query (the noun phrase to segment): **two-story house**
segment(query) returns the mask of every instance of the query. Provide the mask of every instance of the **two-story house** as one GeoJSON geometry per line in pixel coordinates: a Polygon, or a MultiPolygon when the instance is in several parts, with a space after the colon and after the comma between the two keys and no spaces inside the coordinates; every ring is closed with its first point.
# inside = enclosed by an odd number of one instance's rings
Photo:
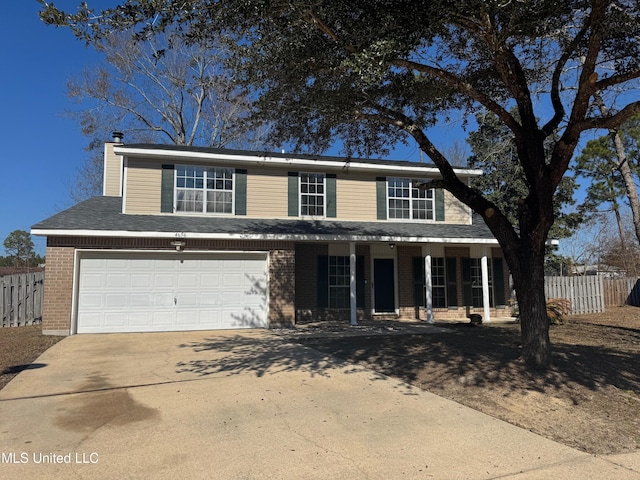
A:
{"type": "MultiPolygon", "coordinates": [[[[33,226],[32,234],[47,236],[46,278],[44,297],[43,332],[59,334],[193,330],[282,326],[311,321],[338,320],[354,324],[363,319],[389,318],[414,319],[465,318],[470,312],[482,314],[486,320],[506,305],[508,274],[498,243],[482,221],[445,190],[417,188],[421,184],[440,177],[437,168],[423,163],[141,144],[113,143],[105,144],[104,195],[81,203],[33,226]]],[[[459,168],[456,173],[464,180],[480,175],[481,171],[459,168]]]]}

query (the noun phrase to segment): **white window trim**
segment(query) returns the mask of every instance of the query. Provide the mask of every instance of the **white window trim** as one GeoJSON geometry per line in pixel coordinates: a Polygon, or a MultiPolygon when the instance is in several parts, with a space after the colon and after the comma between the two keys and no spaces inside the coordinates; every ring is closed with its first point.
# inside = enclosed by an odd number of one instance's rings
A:
{"type": "MultiPolygon", "coordinates": [[[[433,193],[431,193],[432,212],[433,219],[413,219],[413,205],[412,201],[415,199],[411,196],[414,182],[420,181],[419,179],[404,177],[396,177],[386,177],[386,212],[387,220],[393,222],[404,222],[427,223],[436,223],[436,212],[435,189],[427,189],[433,193]],[[393,198],[403,199],[400,197],[389,197],[389,179],[409,180],[409,188],[410,196],[408,197],[409,203],[409,212],[410,218],[391,218],[390,213],[389,200],[393,198]]],[[[428,198],[418,200],[429,200],[428,198]]]]}
{"type": "MultiPolygon", "coordinates": [[[[327,206],[326,189],[327,191],[326,175],[325,173],[313,172],[298,172],[298,195],[299,217],[307,219],[322,219],[327,218],[327,206]],[[303,209],[302,196],[303,196],[302,189],[302,175],[320,175],[322,178],[323,191],[322,195],[323,209],[323,215],[306,215],[302,213],[303,209]]],[[[316,194],[312,194],[315,196],[321,196],[316,194]]]]}
{"type": "Polygon", "coordinates": [[[235,193],[236,185],[236,170],[232,167],[195,165],[185,164],[174,165],[173,205],[173,212],[180,215],[207,216],[219,216],[226,217],[235,215],[236,197],[235,193]],[[203,168],[205,172],[208,169],[231,170],[232,174],[232,180],[231,199],[232,207],[230,213],[218,212],[209,212],[205,211],[207,202],[206,198],[206,194],[208,190],[206,187],[206,177],[204,180],[204,186],[202,190],[204,192],[203,203],[203,210],[199,212],[181,211],[177,211],[178,194],[177,196],[178,189],[177,185],[178,179],[178,167],[191,168],[203,168]]]}

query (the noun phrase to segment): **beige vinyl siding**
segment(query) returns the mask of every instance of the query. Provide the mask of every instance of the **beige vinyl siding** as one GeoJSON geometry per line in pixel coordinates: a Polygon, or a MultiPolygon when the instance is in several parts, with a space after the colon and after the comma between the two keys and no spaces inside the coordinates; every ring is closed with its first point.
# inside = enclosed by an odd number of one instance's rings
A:
{"type": "Polygon", "coordinates": [[[374,175],[358,174],[340,174],[337,176],[336,189],[337,219],[341,220],[362,221],[377,221],[376,191],[376,178],[374,175]]]}
{"type": "Polygon", "coordinates": [[[153,161],[147,161],[140,159],[129,158],[127,164],[125,194],[125,213],[132,214],[159,214],[161,201],[161,179],[162,171],[161,164],[153,161]]]}
{"type": "MultiPolygon", "coordinates": [[[[337,180],[337,218],[341,220],[368,221],[377,221],[376,198],[376,176],[364,174],[339,174],[337,180]]],[[[447,191],[445,191],[445,224],[471,224],[470,209],[447,191]]]]}
{"type": "Polygon", "coordinates": [[[445,196],[444,200],[445,204],[445,223],[452,224],[470,224],[471,222],[470,208],[457,199],[449,192],[445,190],[445,196]]]}
{"type": "MultiPolygon", "coordinates": [[[[247,173],[247,181],[246,216],[254,218],[288,218],[288,170],[277,168],[248,168],[247,173]]],[[[125,193],[125,213],[134,214],[159,214],[161,210],[161,185],[162,167],[161,162],[130,157],[127,162],[125,193]]],[[[337,220],[350,221],[377,221],[376,196],[376,175],[372,173],[342,173],[337,174],[336,185],[337,220]]],[[[449,193],[445,191],[445,222],[451,224],[470,224],[470,209],[457,200],[449,193]]]]}
{"type": "Polygon", "coordinates": [[[122,186],[121,181],[122,173],[122,157],[114,153],[113,149],[116,144],[112,143],[105,143],[104,160],[103,194],[103,196],[111,196],[120,197],[122,193],[122,186]]]}
{"type": "Polygon", "coordinates": [[[288,214],[287,206],[288,190],[288,172],[284,170],[261,170],[249,169],[247,173],[247,217],[260,218],[287,218],[288,214]]]}

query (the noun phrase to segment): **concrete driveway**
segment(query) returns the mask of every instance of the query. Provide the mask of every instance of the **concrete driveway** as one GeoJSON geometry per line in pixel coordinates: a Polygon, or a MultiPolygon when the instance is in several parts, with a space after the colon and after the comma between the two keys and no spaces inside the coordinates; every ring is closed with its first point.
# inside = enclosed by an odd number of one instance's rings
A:
{"type": "Polygon", "coordinates": [[[145,334],[77,335],[60,341],[0,392],[0,479],[176,479],[393,479],[398,478],[471,479],[590,479],[640,479],[638,456],[596,457],[571,449],[444,399],[354,365],[344,364],[269,331],[229,331],[145,334]]]}

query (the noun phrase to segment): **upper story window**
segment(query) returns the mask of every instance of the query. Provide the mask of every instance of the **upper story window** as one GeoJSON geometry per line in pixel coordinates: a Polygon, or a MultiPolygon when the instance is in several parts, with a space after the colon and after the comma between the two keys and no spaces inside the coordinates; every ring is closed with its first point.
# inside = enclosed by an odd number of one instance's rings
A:
{"type": "Polygon", "coordinates": [[[325,216],[325,175],[318,173],[300,173],[300,207],[302,216],[325,216]]]}
{"type": "Polygon", "coordinates": [[[233,169],[227,168],[212,168],[177,165],[176,173],[175,211],[182,212],[233,214],[233,169]]]}
{"type": "Polygon", "coordinates": [[[413,186],[413,180],[406,178],[388,178],[388,219],[434,220],[434,189],[423,190],[413,186]]]}

